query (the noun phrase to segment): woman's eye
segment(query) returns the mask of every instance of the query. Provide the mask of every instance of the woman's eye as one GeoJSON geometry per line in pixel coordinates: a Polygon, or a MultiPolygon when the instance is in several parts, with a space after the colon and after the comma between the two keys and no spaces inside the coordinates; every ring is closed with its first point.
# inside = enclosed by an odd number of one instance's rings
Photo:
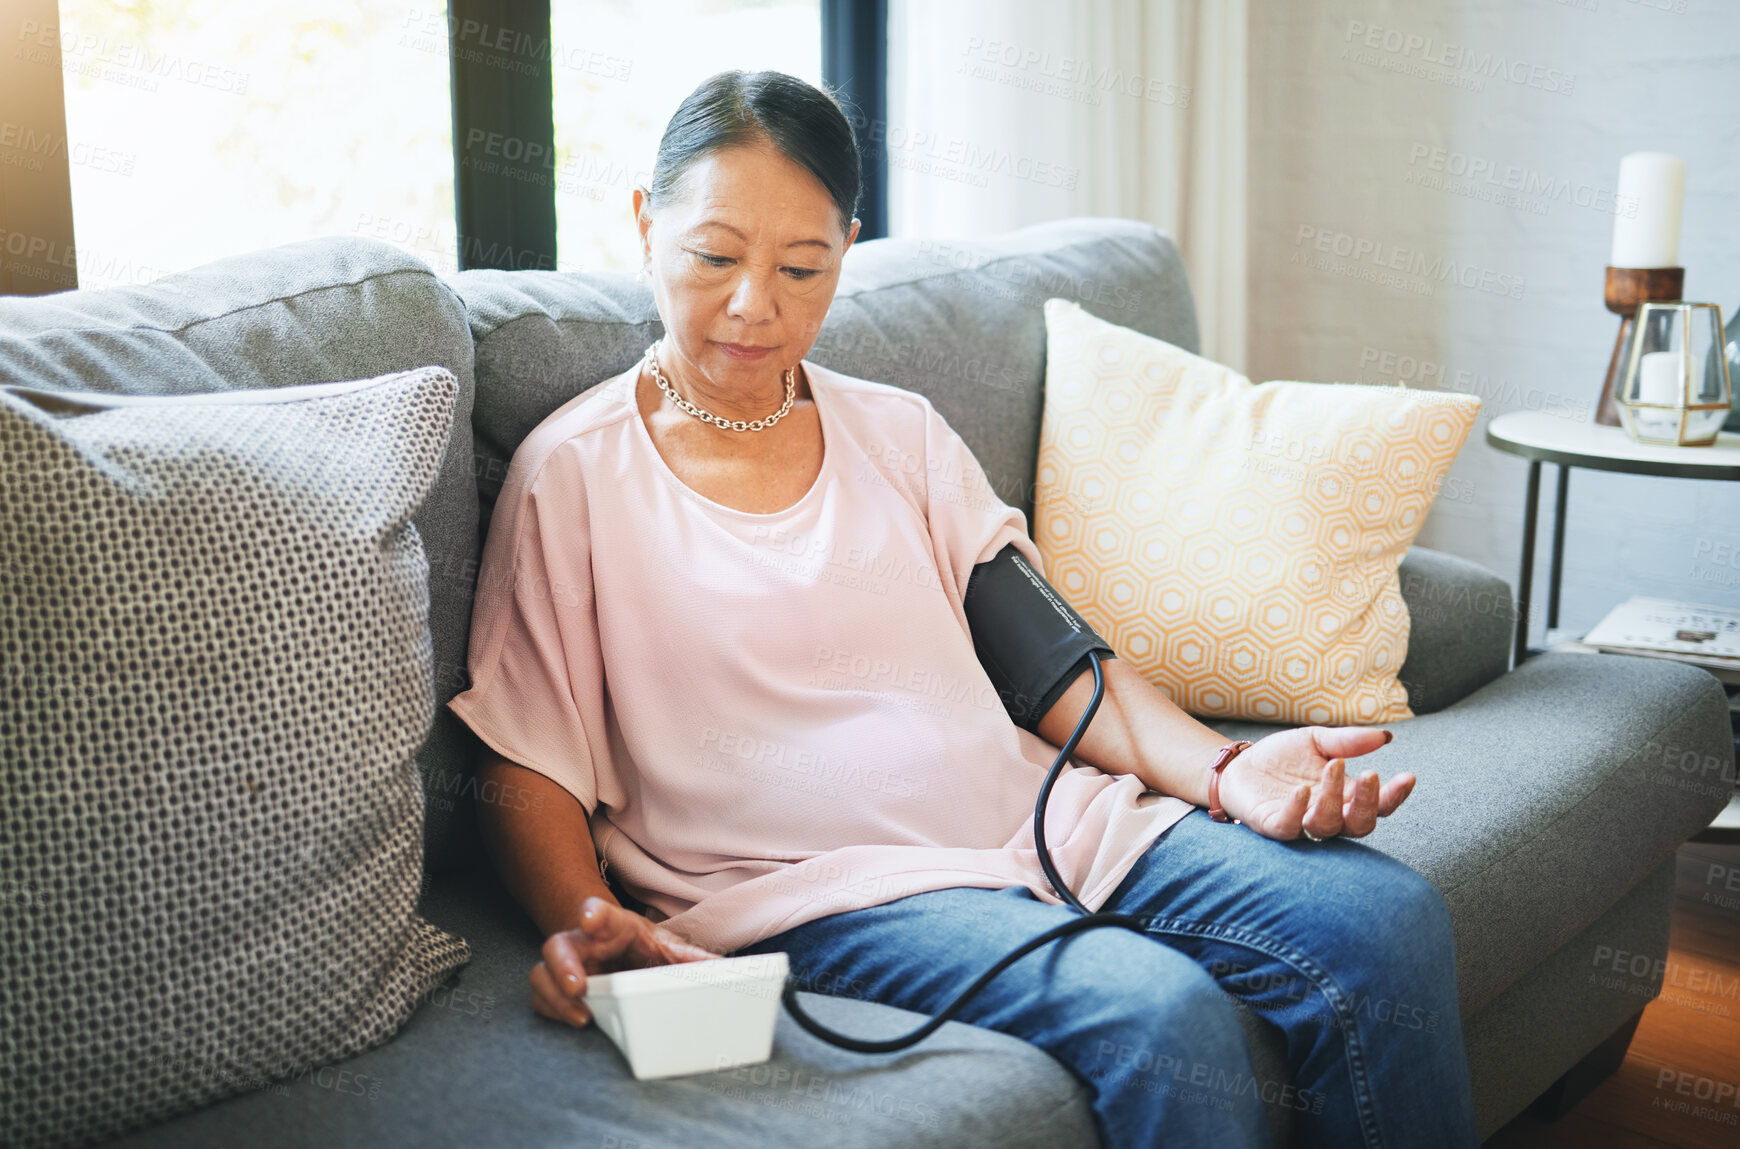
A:
{"type": "MultiPolygon", "coordinates": [[[[687,249],[699,260],[710,268],[724,268],[737,262],[735,258],[716,255],[693,249],[687,249]]],[[[782,269],[795,280],[804,281],[822,273],[820,269],[794,267],[787,267],[782,269]]]]}

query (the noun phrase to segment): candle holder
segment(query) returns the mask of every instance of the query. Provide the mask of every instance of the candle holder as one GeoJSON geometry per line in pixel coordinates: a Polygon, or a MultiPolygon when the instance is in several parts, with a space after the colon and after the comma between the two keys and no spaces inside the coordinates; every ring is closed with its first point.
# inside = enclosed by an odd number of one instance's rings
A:
{"type": "Polygon", "coordinates": [[[1625,431],[1638,442],[1682,446],[1713,446],[1729,411],[1732,395],[1719,306],[1710,303],[1649,301],[1639,304],[1623,377],[1617,392],[1618,407],[1625,431]]]}
{"type": "Polygon", "coordinates": [[[1651,301],[1679,301],[1683,296],[1684,267],[1648,268],[1628,268],[1608,266],[1606,270],[1605,303],[1607,310],[1621,316],[1621,322],[1594,419],[1599,425],[1621,426],[1619,408],[1615,401],[1615,392],[1619,374],[1627,362],[1628,350],[1639,305],[1651,301]]]}

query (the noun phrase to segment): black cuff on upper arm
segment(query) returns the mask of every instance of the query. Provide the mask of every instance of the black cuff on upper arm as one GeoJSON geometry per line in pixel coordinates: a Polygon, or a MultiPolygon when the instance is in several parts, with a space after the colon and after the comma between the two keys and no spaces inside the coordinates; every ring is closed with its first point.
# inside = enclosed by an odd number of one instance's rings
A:
{"type": "Polygon", "coordinates": [[[1015,724],[1036,733],[1039,722],[1080,674],[1089,668],[1088,651],[1098,651],[1103,659],[1116,656],[1112,649],[1039,573],[1025,560],[1011,542],[989,561],[977,565],[970,576],[963,603],[976,653],[1015,724]]]}

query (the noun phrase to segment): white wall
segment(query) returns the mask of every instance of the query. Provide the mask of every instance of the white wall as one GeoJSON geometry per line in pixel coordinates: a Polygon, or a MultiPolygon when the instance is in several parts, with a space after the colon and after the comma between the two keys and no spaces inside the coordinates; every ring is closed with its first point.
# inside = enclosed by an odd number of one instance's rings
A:
{"type": "Polygon", "coordinates": [[[1066,216],[1112,216],[1144,220],[1168,232],[1177,242],[1195,292],[1202,352],[1238,368],[1246,364],[1248,292],[1246,270],[1247,0],[890,0],[889,122],[872,137],[889,158],[891,234],[945,238],[992,234],[1066,216]]]}
{"type": "MultiPolygon", "coordinates": [[[[1687,189],[1681,247],[1686,298],[1720,303],[1726,320],[1740,301],[1740,4],[1730,0],[1254,0],[1251,36],[1251,377],[1394,382],[1405,370],[1435,372],[1444,387],[1481,394],[1483,414],[1422,534],[1421,542],[1477,561],[1517,579],[1526,463],[1484,445],[1485,422],[1499,412],[1534,407],[1583,415],[1597,397],[1618,323],[1601,302],[1619,157],[1632,150],[1665,150],[1687,159],[1687,189]],[[1468,268],[1472,288],[1406,273],[1393,285],[1353,277],[1354,264],[1316,251],[1315,232],[1343,233],[1383,251],[1356,264],[1363,275],[1398,249],[1468,268]],[[1478,57],[1501,55],[1520,82],[1423,62],[1441,56],[1444,41],[1478,57]],[[1498,175],[1448,189],[1431,185],[1433,149],[1444,149],[1443,167],[1483,164],[1498,175]],[[1371,26],[1402,35],[1402,51],[1383,49],[1364,46],[1371,26]],[[1521,181],[1554,189],[1549,196],[1505,191],[1503,180],[1521,181]]],[[[1630,593],[1740,606],[1740,568],[1705,561],[1719,546],[1740,553],[1740,485],[1576,471],[1571,479],[1562,624],[1585,628],[1630,593]]],[[[1543,508],[1548,508],[1554,468],[1543,467],[1543,508]]],[[[1544,562],[1550,542],[1544,513],[1537,562],[1544,562]]]]}
{"type": "MultiPolygon", "coordinates": [[[[1427,383],[1480,394],[1484,412],[1420,538],[1517,579],[1526,463],[1485,446],[1485,422],[1503,411],[1540,408],[1580,418],[1595,405],[1618,324],[1602,301],[1620,156],[1635,150],[1672,151],[1689,164],[1681,248],[1686,297],[1740,308],[1740,0],[1249,0],[1247,118],[1247,208],[1248,317],[1222,357],[1255,378],[1427,383]],[[1315,235],[1362,246],[1358,263],[1317,252],[1315,235]],[[1388,282],[1365,278],[1393,258],[1417,271],[1388,282]],[[1477,164],[1474,184],[1434,184],[1477,164]],[[1417,273],[1451,267],[1472,286],[1417,273]]],[[[964,0],[946,5],[896,0],[891,8],[890,130],[900,133],[906,159],[939,149],[914,147],[912,134],[1045,160],[1080,177],[1074,189],[995,175],[972,183],[970,163],[891,171],[895,234],[987,235],[1064,214],[1123,214],[1146,219],[1179,237],[1199,293],[1225,247],[1191,242],[1186,169],[1209,167],[1209,143],[1237,134],[1204,101],[1234,102],[1209,60],[1235,39],[1202,39],[1201,28],[1224,0],[964,0]],[[1044,91],[1045,67],[983,62],[984,44],[1046,50],[1157,77],[1190,101],[1044,91]]],[[[1585,628],[1631,593],[1740,606],[1740,485],[1574,472],[1561,623],[1585,628]]],[[[1543,626],[1548,517],[1543,514],[1535,606],[1543,626]]],[[[1543,507],[1549,510],[1554,468],[1543,468],[1543,507]]]]}

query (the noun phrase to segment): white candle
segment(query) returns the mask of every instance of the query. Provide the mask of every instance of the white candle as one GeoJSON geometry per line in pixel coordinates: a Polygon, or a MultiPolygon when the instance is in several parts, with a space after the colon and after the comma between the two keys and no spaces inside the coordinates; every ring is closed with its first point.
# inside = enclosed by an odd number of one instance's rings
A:
{"type": "Polygon", "coordinates": [[[1679,244],[1685,177],[1685,161],[1679,157],[1657,152],[1639,152],[1624,156],[1621,160],[1616,198],[1617,209],[1609,266],[1627,268],[1661,268],[1678,266],[1679,244]]]}
{"type": "Polygon", "coordinates": [[[1681,354],[1676,351],[1645,352],[1641,357],[1639,373],[1638,402],[1663,406],[1679,406],[1683,397],[1683,363],[1681,354]]]}

